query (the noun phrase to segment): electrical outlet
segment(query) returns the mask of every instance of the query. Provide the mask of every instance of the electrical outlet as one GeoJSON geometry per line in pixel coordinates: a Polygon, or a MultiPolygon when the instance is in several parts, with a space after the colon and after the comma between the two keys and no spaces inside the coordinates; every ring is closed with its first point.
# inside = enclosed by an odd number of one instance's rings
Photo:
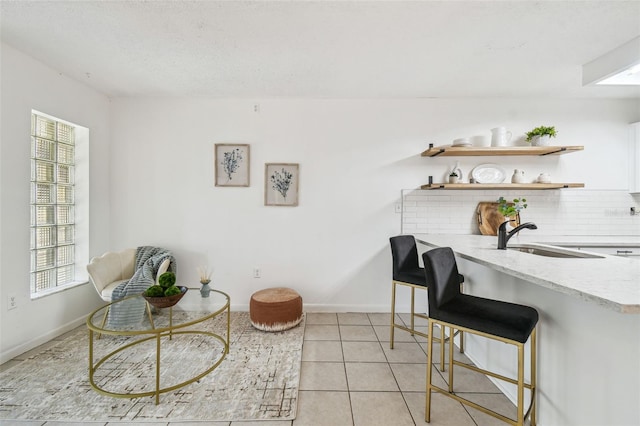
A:
{"type": "Polygon", "coordinates": [[[256,278],[260,278],[261,276],[261,270],[258,268],[254,268],[253,271],[253,277],[256,278]]]}
{"type": "Polygon", "coordinates": [[[17,308],[17,296],[14,294],[9,294],[8,297],[8,310],[11,310],[17,308]]]}

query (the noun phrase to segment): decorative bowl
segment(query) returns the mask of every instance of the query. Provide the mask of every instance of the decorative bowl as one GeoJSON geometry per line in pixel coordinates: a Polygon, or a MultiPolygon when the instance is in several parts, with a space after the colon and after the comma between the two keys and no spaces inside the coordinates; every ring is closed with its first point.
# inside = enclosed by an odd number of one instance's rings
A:
{"type": "Polygon", "coordinates": [[[188,288],[183,286],[179,286],[181,293],[170,296],[150,297],[142,294],[143,298],[151,305],[157,308],[164,308],[171,307],[178,303],[182,297],[186,294],[188,288]]]}

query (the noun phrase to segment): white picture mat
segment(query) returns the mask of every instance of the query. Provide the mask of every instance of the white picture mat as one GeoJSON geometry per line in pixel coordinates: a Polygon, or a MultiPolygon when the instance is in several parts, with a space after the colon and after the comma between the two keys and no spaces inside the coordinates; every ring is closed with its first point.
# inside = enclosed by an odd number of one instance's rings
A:
{"type": "Polygon", "coordinates": [[[298,206],[299,176],[299,164],[295,163],[267,163],[265,166],[265,206],[298,206]]]}
{"type": "Polygon", "coordinates": [[[215,144],[215,186],[235,186],[248,187],[250,182],[250,145],[246,144],[215,144]]]}

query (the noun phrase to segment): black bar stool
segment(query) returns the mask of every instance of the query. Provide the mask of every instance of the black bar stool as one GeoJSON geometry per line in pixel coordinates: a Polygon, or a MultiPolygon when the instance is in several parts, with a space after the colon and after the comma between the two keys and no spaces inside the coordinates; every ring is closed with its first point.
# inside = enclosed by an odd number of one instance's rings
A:
{"type": "MultiPolygon", "coordinates": [[[[399,236],[391,237],[390,241],[393,263],[390,339],[390,348],[393,349],[394,345],[394,330],[397,328],[423,337],[428,338],[427,334],[415,330],[415,317],[427,320],[428,316],[425,314],[415,312],[415,289],[427,290],[427,283],[424,268],[419,267],[419,260],[415,238],[411,235],[401,235],[399,236]],[[396,285],[403,285],[411,288],[411,303],[410,328],[395,322],[396,285]]],[[[441,355],[444,355],[444,330],[441,330],[441,355]]],[[[463,338],[462,333],[460,336],[460,352],[462,353],[464,349],[463,338]]],[[[465,281],[463,275],[458,275],[458,281],[460,285],[465,281]]],[[[444,372],[444,356],[441,356],[441,368],[444,372]]]]}
{"type": "Polygon", "coordinates": [[[522,305],[462,294],[458,281],[458,269],[452,248],[444,247],[431,250],[423,254],[426,278],[429,283],[428,302],[429,308],[427,380],[425,421],[430,423],[431,391],[436,391],[508,423],[512,425],[523,425],[526,418],[530,415],[531,426],[536,425],[536,327],[538,320],[538,313],[534,308],[522,305]],[[449,345],[449,387],[445,389],[432,385],[432,360],[433,345],[432,332],[434,324],[493,339],[516,346],[518,351],[518,366],[517,379],[511,378],[454,360],[452,339],[449,345]],[[453,392],[453,365],[467,368],[493,377],[517,385],[517,419],[512,419],[457,395],[453,392]],[[531,361],[531,376],[529,384],[524,381],[524,345],[530,337],[531,361]],[[524,388],[531,389],[531,400],[528,411],[524,412],[524,388]]]}

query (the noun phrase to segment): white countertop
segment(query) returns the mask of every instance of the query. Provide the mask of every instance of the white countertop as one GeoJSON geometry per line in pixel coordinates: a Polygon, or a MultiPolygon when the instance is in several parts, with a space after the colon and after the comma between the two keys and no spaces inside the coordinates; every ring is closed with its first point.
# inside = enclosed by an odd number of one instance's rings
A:
{"type": "Polygon", "coordinates": [[[554,236],[524,235],[525,230],[521,236],[512,238],[510,242],[519,237],[521,241],[542,243],[552,245],[557,245],[561,244],[565,246],[580,247],[640,247],[640,236],[554,236]]]}
{"type": "MultiPolygon", "coordinates": [[[[417,241],[432,247],[451,247],[459,257],[536,284],[622,313],[640,314],[640,260],[605,255],[601,258],[559,258],[539,256],[512,250],[497,250],[497,236],[476,235],[426,234],[414,234],[417,241]]],[[[537,235],[524,235],[528,230],[522,230],[519,235],[510,239],[508,245],[528,243],[580,243],[595,246],[640,246],[640,237],[545,236],[537,235]]]]}

